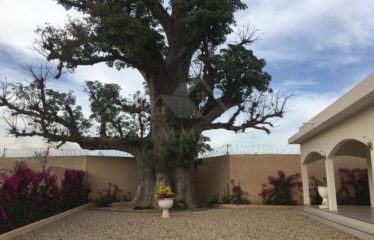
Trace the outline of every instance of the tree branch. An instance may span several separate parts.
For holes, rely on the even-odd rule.
[[[154,17],[158,20],[160,24],[163,28],[165,32],[168,37],[171,37],[172,28],[173,22],[171,17],[167,11],[163,6],[160,0],[153,0],[149,1],[144,2],[147,4],[151,11]]]
[[[37,136],[42,137],[48,140],[48,142],[60,142],[60,141],[64,143],[69,142],[74,142],[78,144],[81,148],[89,150],[115,150],[127,152],[131,154],[136,154],[139,149],[141,142],[128,139],[118,138],[110,138],[94,137],[78,136],[74,136],[54,134],[47,132],[40,132],[34,131],[28,132],[20,131],[17,129],[11,129],[10,133],[16,137],[30,137]]]
[[[274,128],[274,119],[283,117],[285,109],[285,104],[289,97],[282,98],[277,95],[275,97],[271,96],[270,100],[262,94],[258,94],[258,97],[253,97],[241,105],[237,105],[237,109],[227,122],[219,122],[209,123],[205,125],[204,130],[219,129],[223,129],[230,130],[235,132],[242,131],[244,132],[246,129],[251,128],[265,131],[268,134],[270,134],[270,128]],[[238,125],[236,123],[241,114],[246,114],[245,119],[243,123]]]
[[[99,86],[98,91],[108,90],[103,95],[107,97],[92,95],[91,97],[96,99],[94,102],[99,106],[104,106],[104,108],[94,109],[93,112],[100,113],[101,119],[101,129],[98,137],[84,135],[91,130],[92,122],[84,117],[80,106],[75,106],[75,98],[69,93],[60,93],[46,87],[46,82],[51,72],[45,71],[41,68],[40,73],[36,73],[31,66],[26,68],[34,79],[29,85],[15,84],[11,84],[5,81],[1,82],[0,99],[0,106],[6,106],[4,118],[9,127],[9,133],[17,137],[26,137],[39,136],[45,138],[50,142],[61,142],[61,145],[67,142],[74,142],[79,144],[82,148],[89,149],[113,149],[132,153],[136,153],[136,149],[140,147],[144,139],[133,134],[132,129],[126,129],[126,134],[122,127],[126,125],[116,111],[117,107],[111,108],[105,107],[107,98],[111,98],[114,96],[111,91],[119,93],[120,89],[116,86],[110,85],[106,89]],[[114,128],[118,131],[119,135],[112,131],[110,137],[107,133],[107,123],[111,123]],[[20,127],[18,119],[22,119],[25,124],[24,128]],[[142,135],[145,129],[142,125]],[[105,112],[109,109],[112,112]],[[104,113],[100,110],[104,109]]]

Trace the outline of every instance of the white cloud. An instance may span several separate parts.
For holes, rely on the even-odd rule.
[[[359,63],[361,60],[359,56],[347,55],[348,56],[341,57],[337,57],[333,60],[332,61],[332,56],[328,56],[320,57],[316,62],[315,66],[318,68],[322,69],[326,69],[333,70],[337,69],[341,67],[348,66],[354,64]]]
[[[123,96],[134,93],[138,90],[142,90],[143,88],[142,84],[144,80],[140,73],[136,70],[132,69],[123,69],[119,71],[114,68],[109,68],[105,63],[101,63],[93,66],[84,66],[78,67],[72,76],[75,80],[83,85],[84,81],[91,80],[89,81],[98,80],[104,83],[115,83],[121,86]]]
[[[14,69],[8,68],[6,68],[0,67],[0,80],[5,80],[3,79],[10,80],[16,79],[21,80],[23,80],[25,77],[26,76],[22,73],[21,68],[18,71]],[[9,79],[9,77],[10,75],[12,79]]]
[[[261,38],[254,47],[258,55],[272,61],[301,61],[309,59],[312,56],[334,50],[339,51],[339,54],[349,60],[340,60],[336,55],[326,56],[332,62],[337,65],[340,64],[344,65],[355,63],[352,51],[374,45],[374,1],[368,0],[357,1],[343,0],[283,0],[277,1],[267,0],[257,1],[251,0],[247,2],[249,9],[245,14],[241,13],[239,24],[245,24],[249,22],[257,27],[263,34]],[[318,58],[314,61],[318,63],[320,59]],[[321,67],[330,65],[320,65]]]
[[[59,5],[54,1],[50,0],[16,0],[18,1],[10,0],[1,0],[0,5],[0,42],[4,42],[14,47],[20,48],[28,54],[37,54],[29,49],[33,45],[33,40],[37,38],[36,32],[34,32],[37,26],[42,26],[46,23],[50,23],[54,25],[62,26],[65,25],[67,13],[63,7]],[[69,15],[73,17],[79,17],[78,13],[74,11],[69,11]]]
[[[316,81],[310,80],[300,80],[290,79],[285,81],[280,84],[282,86],[305,86],[316,85],[317,83]]]
[[[68,15],[74,18],[82,17],[79,13],[73,10],[66,11],[63,7],[59,5],[53,0],[36,0],[32,1],[26,0],[0,0],[0,42],[15,48],[20,51],[20,55],[26,56],[28,59],[19,59],[20,65],[31,62],[31,58],[42,58],[37,52],[31,49],[34,39],[38,39],[38,35],[34,32],[37,26],[43,26],[46,22],[56,26],[63,27],[67,20]],[[119,71],[114,68],[108,68],[104,63],[91,66],[84,66],[78,67],[72,76],[78,83],[83,85],[83,82],[87,80],[99,80],[106,83],[118,83],[122,88],[122,93],[126,95],[133,93],[137,90],[141,90],[143,80],[141,76],[136,70],[128,69]],[[8,70],[4,68],[0,68],[2,76],[20,76],[13,70]]]

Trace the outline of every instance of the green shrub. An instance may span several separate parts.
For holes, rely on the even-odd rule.
[[[177,200],[179,201],[174,201],[173,203],[173,207],[169,210],[173,211],[186,210],[188,209],[188,207],[187,203],[183,200]]]
[[[225,204],[249,204],[250,202],[244,197],[249,194],[245,192],[241,189],[240,182],[236,185],[234,180],[233,179],[230,181],[231,185],[231,192],[228,184],[227,187],[227,191],[224,191],[222,199],[222,203]]]
[[[231,204],[231,198],[229,194],[226,194],[224,191],[224,194],[222,198],[222,204]]]
[[[108,183],[108,189],[104,189],[101,191],[99,191],[99,193],[100,197],[95,200],[94,202],[97,207],[106,207],[110,205],[111,203],[121,201],[119,193],[123,191],[115,184]]]
[[[217,194],[210,198],[204,201],[203,202],[202,207],[205,208],[214,208],[215,204],[218,204],[219,202],[219,195],[217,192]]]
[[[113,202],[111,198],[107,196],[101,196],[94,201],[95,206],[100,208],[102,207],[106,207],[108,206]]]

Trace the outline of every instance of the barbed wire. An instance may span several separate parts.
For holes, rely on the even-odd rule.
[[[227,144],[222,146],[213,148],[213,151],[207,152],[204,153],[199,155],[199,158],[213,157],[218,156],[234,154],[300,154],[300,149],[298,145],[235,145]]]
[[[57,157],[70,156],[96,156],[119,157],[133,157],[132,155],[126,152],[119,151],[113,150],[97,150],[73,149],[62,149],[48,148],[50,149],[43,148],[21,149],[14,149],[4,148],[1,157],[24,157],[47,156],[53,156]]]
[[[4,149],[0,155],[2,157],[25,157],[48,156],[52,157],[75,156],[95,156],[118,157],[133,157],[132,155],[126,152],[119,151],[113,150],[99,150],[71,149],[42,148],[19,149],[2,148]],[[300,154],[300,149],[298,145],[235,145],[228,144],[218,147],[214,147],[213,150],[199,155],[199,158],[203,158],[219,156],[230,154]]]

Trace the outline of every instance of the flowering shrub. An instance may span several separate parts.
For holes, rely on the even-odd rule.
[[[0,208],[0,223],[3,223],[7,218],[7,216],[5,210],[1,205]]]
[[[158,188],[155,194],[156,199],[174,198],[174,194],[171,188],[171,186],[167,185],[161,184]]]
[[[4,171],[0,172],[0,233],[8,231],[47,217],[60,212],[68,206],[64,205],[61,209],[62,200],[66,201],[66,193],[67,189],[74,191],[73,195],[78,196],[82,195],[86,196],[87,190],[82,194],[79,187],[82,183],[83,177],[80,172],[78,178],[69,178],[75,175],[74,171],[69,170],[65,177],[68,176],[68,180],[64,180],[65,191],[60,191],[57,184],[57,177],[52,172],[52,168],[45,168],[41,171],[37,172],[29,168],[25,162],[21,162],[15,166],[14,170],[7,174]],[[74,204],[81,202],[77,200]],[[73,187],[68,184],[75,184]],[[81,199],[77,197],[71,199]]]
[[[347,182],[343,176],[340,176],[341,180],[341,185],[340,189],[337,192],[337,204],[342,205],[354,205],[355,203],[355,198],[352,193],[351,188],[351,187]]]
[[[278,171],[278,177],[269,176],[268,179],[270,185],[269,187],[265,184],[262,185],[263,190],[259,194],[263,199],[263,204],[284,205],[294,205],[299,203],[293,199],[294,189],[297,193],[301,191],[302,184],[299,180],[301,174],[294,174],[287,177],[283,171]]]
[[[352,169],[352,170],[344,168],[339,168],[339,172],[341,175],[341,179],[342,185],[340,189],[337,194],[337,198],[338,204],[351,205],[370,205],[369,185],[368,182],[368,173],[366,169],[362,169],[358,168]]]
[[[227,185],[227,194],[225,191],[222,198],[222,203],[227,204],[247,204],[251,203],[244,197],[249,194],[248,193],[243,191],[239,182],[237,186],[234,181],[233,178],[230,182],[231,186],[231,193],[230,190],[229,185]]]
[[[3,223],[2,232],[12,227],[18,227],[51,215],[59,211],[60,196],[60,192],[57,184],[57,180],[56,176],[52,174],[51,167],[40,172],[36,172],[30,169],[25,162],[22,162],[17,164],[12,175],[8,175],[2,174],[1,179],[2,185],[0,191],[0,219]]]
[[[62,181],[62,200],[61,205],[63,209],[67,209],[76,207],[88,202],[88,195],[91,190],[89,185],[85,184],[84,179],[84,175],[85,175],[84,171],[72,170],[66,170],[64,174],[64,178]]]

